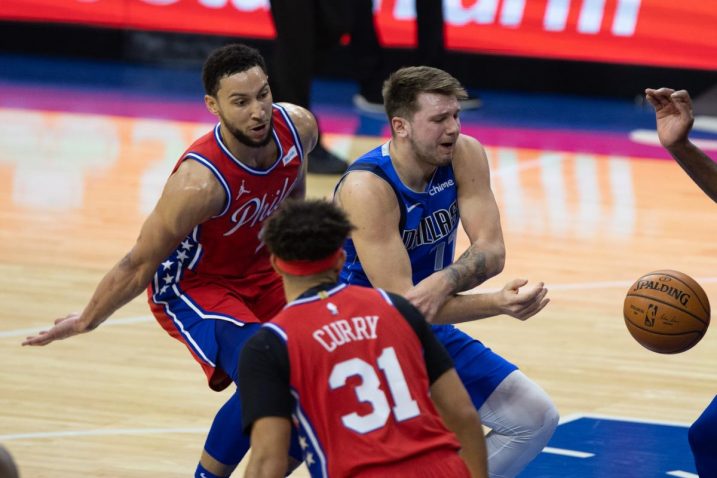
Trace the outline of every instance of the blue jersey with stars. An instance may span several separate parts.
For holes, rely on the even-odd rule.
[[[399,231],[411,262],[414,285],[436,271],[443,269],[452,263],[455,249],[455,241],[459,219],[456,182],[452,165],[438,167],[423,191],[414,191],[403,184],[392,163],[389,153],[389,143],[385,143],[362,156],[350,166],[344,177],[354,171],[369,171],[385,180],[394,189],[400,210]],[[344,246],[348,256],[340,277],[343,282],[367,286],[371,285],[359,259],[353,242],[349,237]]]

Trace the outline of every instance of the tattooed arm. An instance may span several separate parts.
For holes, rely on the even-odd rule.
[[[458,206],[462,225],[471,243],[467,250],[450,266],[429,276],[407,292],[406,297],[424,313],[429,321],[437,323],[454,323],[474,320],[504,313],[523,320],[535,314],[547,304],[546,291],[541,282],[522,291],[518,290],[528,283],[525,279],[515,279],[506,284],[500,292],[492,294],[455,295],[473,288],[502,271],[505,260],[505,250],[498,208],[490,186],[490,173],[485,151],[478,141],[465,135],[460,136],[453,159],[453,166],[458,188]]]

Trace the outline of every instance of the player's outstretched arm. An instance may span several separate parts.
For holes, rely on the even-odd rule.
[[[36,335],[28,337],[21,345],[43,345],[93,330],[118,309],[141,293],[147,286],[157,267],[195,226],[220,212],[226,199],[224,191],[207,168],[192,160],[186,160],[168,180],[161,197],[156,206],[143,225],[136,243],[127,255],[118,262],[101,280],[89,302],[81,313],[74,313],[56,320],[53,327]]]
[[[668,88],[652,89],[645,89],[646,98],[655,109],[658,136],[661,143],[691,178],[713,201],[717,202],[717,164],[687,138],[694,122],[692,103],[688,92],[684,90],[676,91]]]
[[[439,377],[431,386],[431,397],[446,426],[455,434],[461,445],[461,456],[470,470],[472,478],[487,478],[487,454],[484,434],[482,428],[480,417],[472,403],[455,370],[450,369]]]
[[[259,418],[253,425],[251,433],[251,453],[244,476],[246,478],[281,478],[286,475],[288,464],[288,454],[291,432],[291,422],[285,417],[268,417]]]

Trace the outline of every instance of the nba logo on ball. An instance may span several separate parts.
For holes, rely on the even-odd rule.
[[[702,288],[694,279],[683,273],[672,270],[658,270],[640,277],[629,289],[624,302],[623,313],[626,325],[633,338],[644,347],[652,351],[665,354],[679,353],[689,349],[699,342],[704,335],[710,322],[710,306],[707,296]]]

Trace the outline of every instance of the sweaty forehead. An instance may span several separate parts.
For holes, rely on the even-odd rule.
[[[258,65],[247,70],[222,77],[219,83],[219,87],[218,94],[223,94],[228,96],[240,94],[249,95],[253,95],[259,92],[267,84],[268,78],[264,72]]]
[[[417,100],[418,109],[417,114],[429,116],[448,113],[453,113],[461,109],[456,97],[452,95],[445,95],[437,93],[423,92],[418,95]]]

